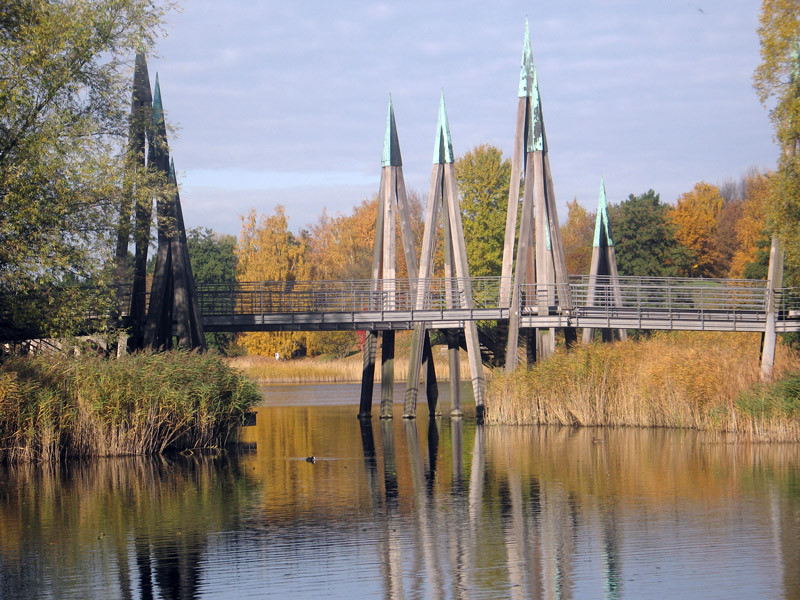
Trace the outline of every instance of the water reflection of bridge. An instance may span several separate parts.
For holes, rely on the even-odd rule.
[[[373,280],[260,282],[224,284],[206,284],[198,286],[198,297],[205,331],[391,330],[412,329],[418,322],[434,329],[462,328],[469,321],[504,321],[509,319],[510,308],[502,303],[500,297],[503,281],[501,277],[470,278],[469,284],[459,278]],[[616,288],[608,277],[572,276],[569,285],[570,304],[563,306],[557,285],[529,284],[520,286],[520,328],[561,328],[570,327],[627,329],[737,331],[765,331],[769,292],[765,281],[756,280],[620,277]],[[775,289],[777,312],[776,329],[781,332],[800,331],[800,288]],[[417,297],[424,284],[424,300]],[[549,299],[544,309],[539,298]]]

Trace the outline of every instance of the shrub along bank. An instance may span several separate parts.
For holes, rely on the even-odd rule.
[[[635,426],[678,427],[734,433],[753,440],[800,441],[800,360],[796,352],[784,345],[779,345],[776,358],[775,383],[764,385],[759,382],[759,334],[693,332],[659,333],[649,339],[610,344],[594,344],[581,346],[569,352],[559,352],[547,360],[511,374],[496,374],[489,383],[486,407],[486,421],[490,423],[579,425],[584,426]]]
[[[113,360],[92,356],[71,357],[62,355],[12,358],[0,365],[0,461],[55,460],[64,456],[113,456],[162,453],[166,450],[220,446],[226,442],[233,428],[242,422],[247,409],[260,400],[260,394],[253,383],[223,362],[217,355],[174,351],[156,354],[139,353]]]

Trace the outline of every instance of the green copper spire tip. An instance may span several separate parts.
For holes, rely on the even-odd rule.
[[[164,119],[162,102],[160,88],[158,72],[156,74],[153,96],[153,123],[157,124]]]
[[[542,111],[538,82],[538,73],[534,68],[531,94],[529,95],[530,111],[530,121],[527,134],[526,147],[527,152],[541,151],[543,152],[547,150]]]
[[[433,164],[449,164],[454,162],[454,157],[448,119],[446,111],[444,95],[442,90],[438,118],[436,138],[433,157]]]
[[[607,205],[605,186],[603,177],[601,180],[600,190],[598,204],[593,245],[595,247],[613,247],[614,244],[611,236]],[[603,245],[602,240],[603,229],[605,232],[605,239],[607,243]]]
[[[390,94],[388,108],[386,128],[383,152],[382,163],[382,167],[393,166],[402,166],[402,160],[396,128],[395,116],[394,115],[392,100]]]
[[[534,84],[535,72],[528,19],[526,17],[525,24],[525,32],[521,65],[519,87],[519,91],[518,96],[522,98],[530,96]]]
[[[169,174],[169,178],[171,182],[176,183],[176,177],[174,163],[174,158],[171,157],[170,159]]]

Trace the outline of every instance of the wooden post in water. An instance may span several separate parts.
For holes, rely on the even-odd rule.
[[[587,306],[594,306],[597,302],[601,302],[610,310],[611,306],[622,307],[622,299],[613,240],[611,235],[604,182],[601,178],[601,184],[597,212],[587,298]],[[627,339],[625,329],[614,330],[605,328],[601,330],[603,341],[623,340]],[[582,341],[587,344],[592,341],[594,329],[584,327]]]
[[[401,157],[392,102],[390,97],[383,154],[372,262],[372,292],[377,305],[371,308],[386,310],[395,310],[400,300],[397,293],[395,232],[399,224],[404,255],[408,273],[409,283],[416,281],[418,273],[409,208],[403,174]],[[391,330],[382,331],[382,347],[381,418],[392,418],[394,371],[394,346],[395,332]],[[365,350],[359,418],[369,418],[371,414],[371,400],[374,372],[374,347],[368,343]],[[431,358],[428,362],[428,397],[435,410],[436,398],[438,394],[429,343],[425,358]],[[368,334],[368,339],[376,334]]]
[[[415,309],[424,309],[433,267],[433,253],[440,211],[444,225],[445,251],[445,265],[451,265],[445,273],[449,283],[457,281],[456,287],[446,291],[447,308],[473,308],[473,302],[460,209],[460,202],[456,186],[453,152],[443,93],[440,104],[430,189],[426,209]],[[472,382],[478,420],[483,418],[485,384],[476,325],[475,321],[466,321],[464,328]],[[425,324],[420,323],[414,326],[404,409],[404,418],[415,418],[417,389],[419,384],[420,357],[424,348]],[[457,353],[451,350],[451,390],[455,384],[452,378],[459,375],[458,369],[452,366],[458,360]],[[451,415],[461,416],[460,393],[455,393]],[[452,279],[454,269],[457,280]]]
[[[762,340],[761,375],[761,380],[768,381],[772,380],[777,339],[776,324],[778,307],[775,291],[782,288],[784,255],[784,250],[777,236],[773,235],[771,244],[769,265],[768,270],[765,324],[765,329]]]
[[[525,35],[519,89],[519,99],[506,229],[501,290],[501,302],[510,302],[508,334],[506,354],[506,371],[513,371],[518,361],[519,328],[523,311],[534,308],[541,314],[546,313],[553,305],[566,312],[572,310],[572,302],[567,278],[565,257],[557,213],[537,76],[533,61],[528,23],[526,19]],[[547,358],[555,349],[555,331],[538,330],[536,336],[536,358]],[[524,173],[522,210],[519,238],[515,255],[514,244],[519,187],[519,175]],[[576,339],[575,328],[564,328],[568,346]],[[509,290],[505,287],[510,280],[513,269],[513,282]]]

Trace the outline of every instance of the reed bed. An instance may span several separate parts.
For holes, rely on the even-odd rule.
[[[175,351],[158,354],[138,353],[115,360],[108,360],[95,356],[70,357],[65,355],[12,358],[0,365],[0,461],[52,461],[64,456],[117,456],[161,453],[169,449],[179,450],[223,445],[234,427],[243,421],[246,410],[261,399],[255,384],[227,366],[218,355]]]
[[[286,360],[276,360],[270,357],[254,356],[234,357],[226,360],[228,364],[251,378],[264,383],[299,383],[306,382],[335,383],[360,382],[362,375],[362,355],[358,353],[342,359],[335,359],[323,357],[301,358]],[[437,379],[441,380],[448,379],[450,371],[446,352],[442,352],[443,346],[435,346],[433,350]],[[397,353],[394,363],[394,374],[396,382],[406,380],[408,376],[408,351]],[[460,379],[469,380],[469,365],[466,354],[462,351],[460,355]],[[377,382],[381,380],[380,349],[377,350],[375,376]]]
[[[735,433],[743,437],[760,440],[800,441],[800,362],[796,353],[783,344],[777,348],[774,385],[759,384],[759,334],[696,332],[657,333],[650,340],[584,345],[568,352],[559,352],[546,361],[508,375],[496,374],[489,383],[485,420],[491,423],[602,426],[676,427]]]

